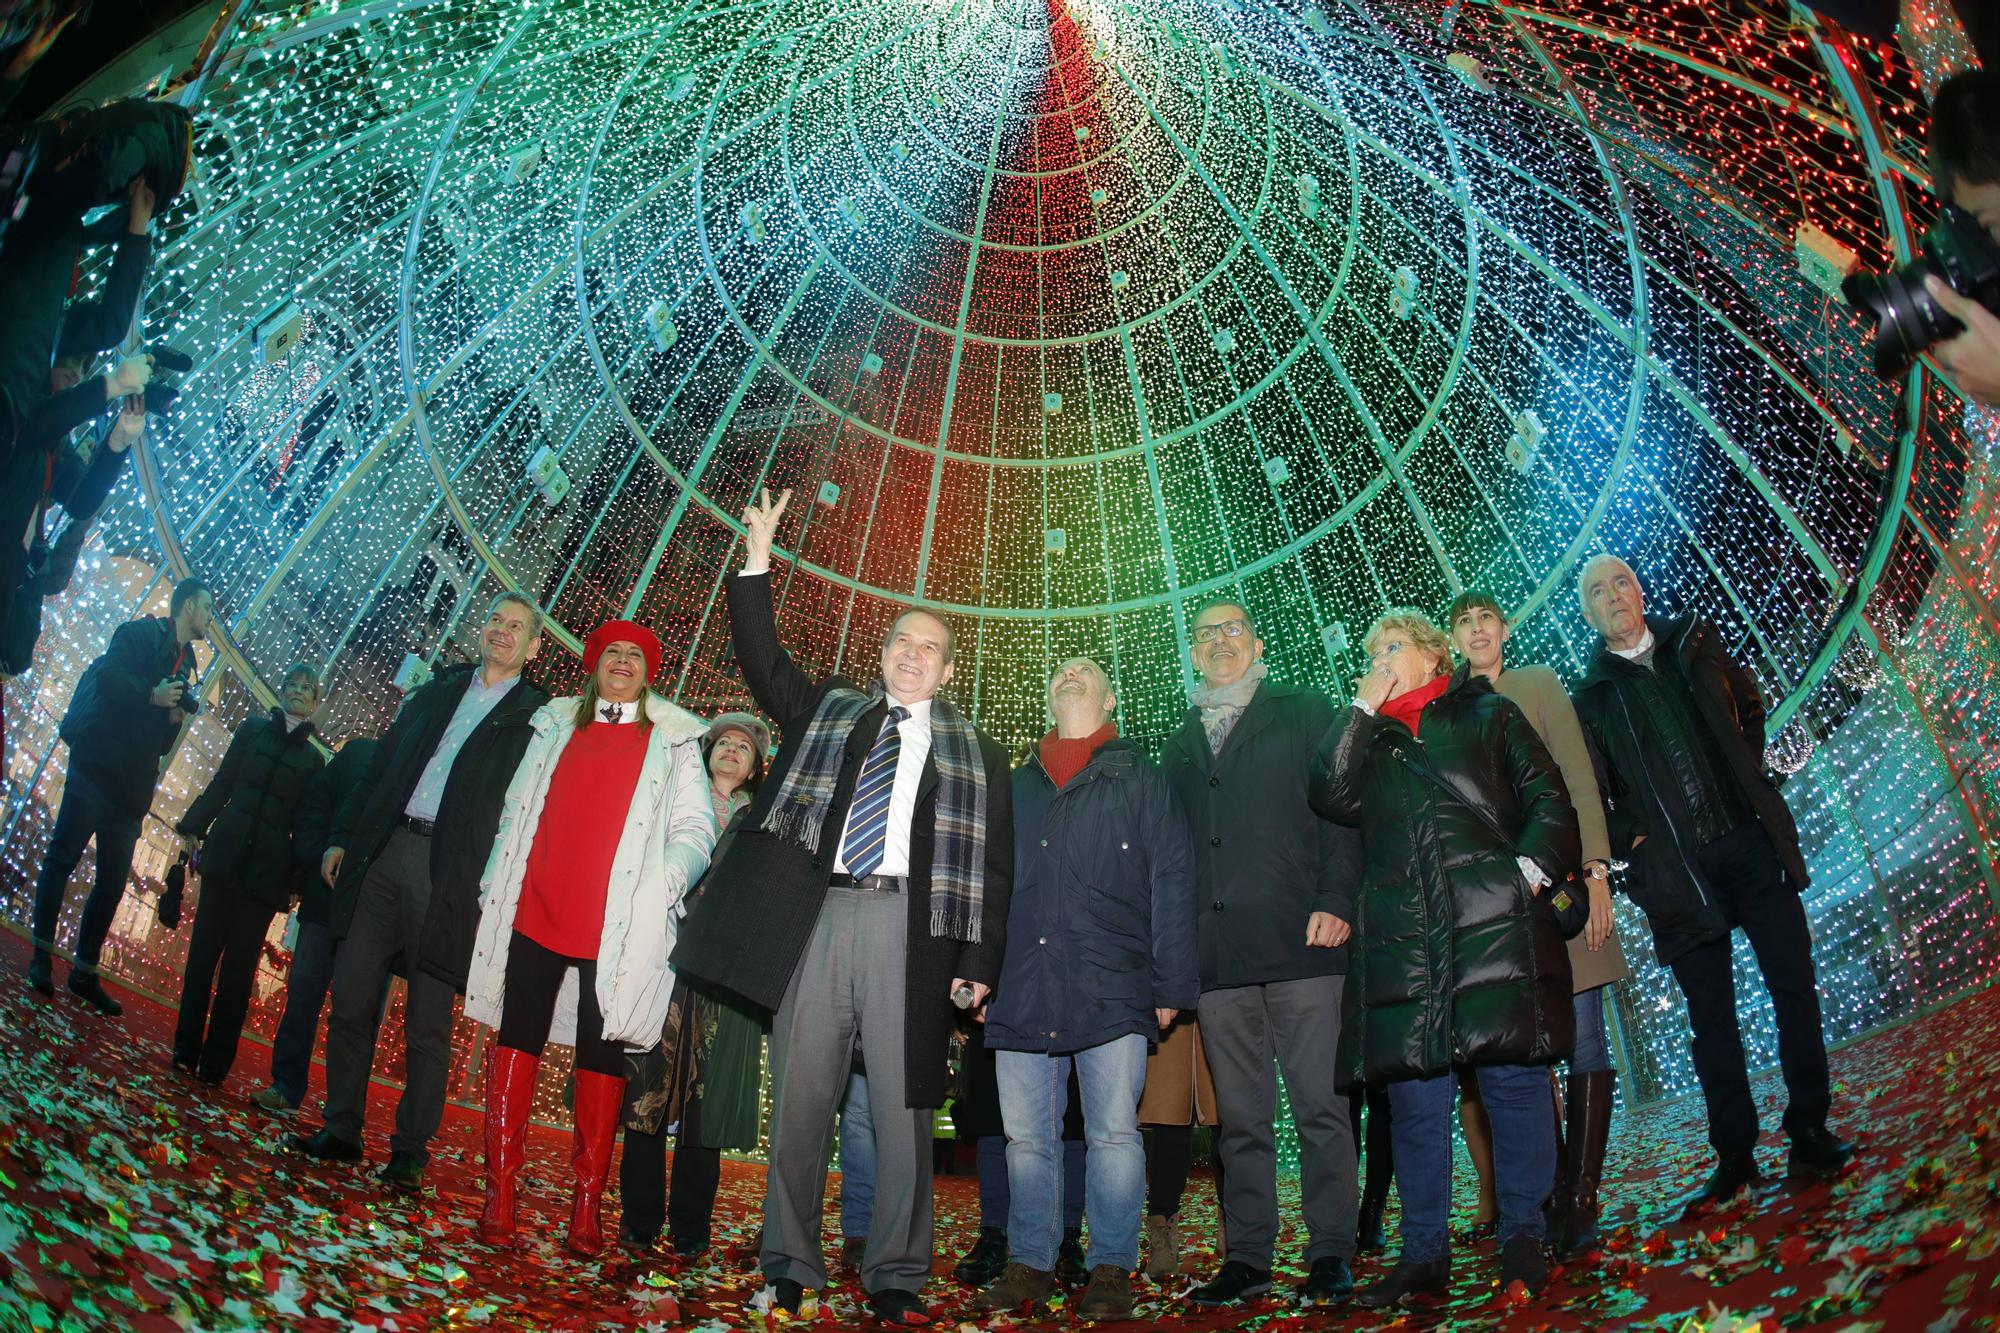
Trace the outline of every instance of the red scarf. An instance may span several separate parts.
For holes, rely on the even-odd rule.
[[[1450,676],[1440,675],[1428,683],[1393,698],[1381,705],[1378,711],[1381,716],[1401,722],[1414,736],[1418,729],[1419,715],[1424,707],[1444,693],[1450,682]]]
[[[1059,789],[1063,787],[1086,767],[1098,749],[1117,736],[1115,723],[1109,722],[1089,736],[1073,739],[1061,738],[1053,729],[1039,742],[1039,754],[1044,768]]]

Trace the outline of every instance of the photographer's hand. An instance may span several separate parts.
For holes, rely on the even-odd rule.
[[[151,380],[153,368],[150,359],[142,354],[123,358],[112,373],[105,377],[106,401],[142,392]]]
[[[135,236],[145,234],[150,226],[156,202],[155,195],[142,173],[134,176],[128,186],[128,233]]]
[[[143,398],[127,397],[121,411],[108,436],[107,445],[113,453],[123,453],[143,436],[146,420]]]
[[[45,18],[21,40],[5,70],[6,79],[17,82],[23,80],[34,65],[50,48],[68,25],[80,11],[72,10],[67,13]]]
[[[1935,276],[1926,277],[1926,287],[1937,303],[1967,327],[1964,333],[1933,348],[1931,355],[1965,397],[1988,406],[2000,406],[2000,320],[1980,302],[1963,297]]]
[[[171,709],[178,707],[186,687],[184,682],[178,678],[169,678],[157,684],[150,693],[149,700],[153,706]]]

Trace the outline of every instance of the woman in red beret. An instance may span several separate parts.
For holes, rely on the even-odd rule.
[[[717,833],[700,746],[707,724],[646,690],[662,659],[661,643],[649,629],[628,621],[610,621],[590,636],[583,659],[589,677],[581,697],[552,699],[532,719],[535,734],[508,790],[494,849],[481,882],[482,912],[466,997],[465,1014],[497,1031],[486,1069],[486,1198],[478,1235],[489,1244],[506,1245],[514,1236],[514,1181],[524,1158],[526,1125],[541,1054],[549,1039],[575,1046],[573,1201],[566,1243],[576,1252],[592,1256],[602,1248],[600,1212],[624,1088],[624,1046],[655,1043],[664,1023],[673,984],[668,964],[679,901],[706,866]]]

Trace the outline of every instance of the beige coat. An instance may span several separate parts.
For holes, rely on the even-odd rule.
[[[1519,706],[1556,761],[1576,812],[1584,861],[1609,860],[1610,853],[1604,809],[1591,758],[1575,708],[1556,673],[1545,665],[1531,665],[1518,668],[1505,667],[1493,684],[1496,691]],[[1615,930],[1600,951],[1590,951],[1581,934],[1567,942],[1575,993],[1580,994],[1628,977],[1629,969]]]
[[[1192,1011],[1185,1011],[1148,1057],[1143,1091],[1138,1111],[1138,1123],[1157,1125],[1217,1124],[1214,1090],[1201,1041],[1198,1024]]]

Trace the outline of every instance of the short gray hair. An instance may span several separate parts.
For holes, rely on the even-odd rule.
[[[1624,569],[1636,585],[1643,589],[1643,582],[1635,569],[1620,556],[1607,552],[1601,552],[1587,559],[1579,573],[1577,585],[1579,600],[1587,615],[1588,611],[1588,589],[1593,570],[1602,565],[1610,564]]]
[[[539,605],[525,593],[517,589],[509,589],[496,596],[489,605],[488,618],[497,613],[502,605],[510,603],[521,606],[528,613],[530,639],[539,637],[543,630],[545,616]]]

